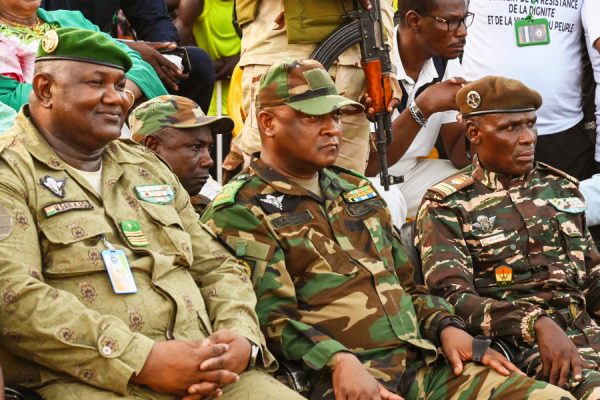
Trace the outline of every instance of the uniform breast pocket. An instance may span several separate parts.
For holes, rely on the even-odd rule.
[[[43,236],[42,241],[42,254],[44,261],[45,273],[49,275],[72,275],[83,274],[93,271],[101,271],[105,269],[100,257],[100,253],[105,247],[100,241],[102,236],[112,232],[112,228],[102,215],[91,213],[68,213],[44,220],[40,224],[40,229]]]
[[[275,248],[274,246],[264,243],[237,236],[229,236],[225,239],[228,246],[233,249],[237,257],[248,263],[251,270],[251,279],[254,286],[256,289],[264,276],[267,265],[272,259],[274,254]]]
[[[140,202],[142,208],[148,217],[149,222],[154,225],[154,229],[148,229],[148,239],[152,246],[158,246],[164,255],[174,255],[178,264],[185,266],[191,266],[193,261],[192,246],[190,235],[184,229],[180,216],[176,209],[170,205],[157,205],[146,202]]]
[[[517,232],[507,231],[498,231],[485,235],[476,235],[466,240],[470,251],[474,259],[481,262],[492,262],[500,260],[506,260],[518,253],[521,247],[521,242]]]
[[[579,277],[583,279],[583,275],[585,274],[585,253],[587,246],[586,240],[582,232],[581,221],[581,213],[574,214],[558,213],[556,217],[560,233],[561,245],[568,257],[576,266]]]

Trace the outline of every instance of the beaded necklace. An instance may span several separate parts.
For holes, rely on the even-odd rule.
[[[42,36],[44,32],[44,22],[40,18],[36,16],[36,20],[35,24],[31,26],[19,23],[5,18],[0,15],[0,23],[8,24],[14,27],[20,28],[27,29],[34,32],[37,36]]]

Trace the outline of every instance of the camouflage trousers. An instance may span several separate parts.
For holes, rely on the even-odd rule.
[[[566,391],[550,384],[515,374],[505,377],[487,367],[471,363],[465,364],[463,372],[458,378],[452,373],[452,369],[444,360],[440,360],[431,367],[425,366],[418,369],[415,375],[411,375],[405,379],[405,389],[400,389],[396,391],[407,400],[497,400],[503,399],[556,400],[573,400],[572,396]],[[324,391],[324,386],[317,384],[310,396],[310,400],[331,400],[335,399],[331,385]]]
[[[370,149],[370,124],[363,113],[352,115],[342,114],[342,126],[343,136],[339,154],[335,164],[342,167],[364,173]],[[256,111],[254,104],[260,78],[269,66],[265,65],[246,65],[243,70],[242,80],[243,100],[243,109],[247,116],[244,127],[238,136],[234,139],[234,143],[240,150],[248,155],[260,151],[261,143],[256,118]],[[358,101],[364,90],[365,80],[364,74],[361,67],[334,64],[328,71],[333,78],[339,93],[353,100]]]
[[[583,379],[578,382],[570,381],[567,388],[578,400],[593,400],[600,399],[600,353],[600,328],[586,313],[582,313],[578,319],[574,322],[564,323],[562,327],[567,335],[573,342],[579,350],[580,355],[585,359],[594,363],[596,366],[595,370],[584,370]],[[525,347],[520,348],[525,360],[518,365],[527,375],[541,379],[542,363],[541,358],[537,344],[532,347]]]
[[[48,385],[36,391],[46,400],[173,400],[177,400],[179,397],[156,393],[146,388],[135,385],[130,385],[127,395],[122,395],[97,388],[81,383],[74,382],[70,383],[62,382]],[[241,399],[250,400],[300,400],[304,398],[279,382],[265,372],[251,370],[240,375],[240,380],[236,383],[223,387],[223,394],[218,400],[237,400]]]

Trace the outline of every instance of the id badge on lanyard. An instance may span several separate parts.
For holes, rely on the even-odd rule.
[[[519,47],[539,45],[546,45],[550,43],[550,36],[549,23],[546,18],[534,18],[534,6],[537,2],[537,0],[532,0],[531,3],[532,3],[529,15],[524,19],[515,22],[515,26],[516,42]]]

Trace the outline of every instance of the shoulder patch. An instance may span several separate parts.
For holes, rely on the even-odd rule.
[[[543,169],[553,174],[564,178],[570,181],[576,185],[577,186],[579,186],[580,181],[576,178],[570,175],[563,171],[552,166],[542,162],[538,162],[539,166]]]
[[[463,174],[459,174],[450,177],[432,187],[427,191],[425,196],[428,198],[441,200],[460,190],[473,184],[474,180],[471,175]]]
[[[212,204],[213,207],[219,207],[225,205],[233,204],[238,191],[240,190],[242,186],[249,181],[251,175],[243,174],[239,175],[225,185],[221,190],[217,196],[213,199]]]

